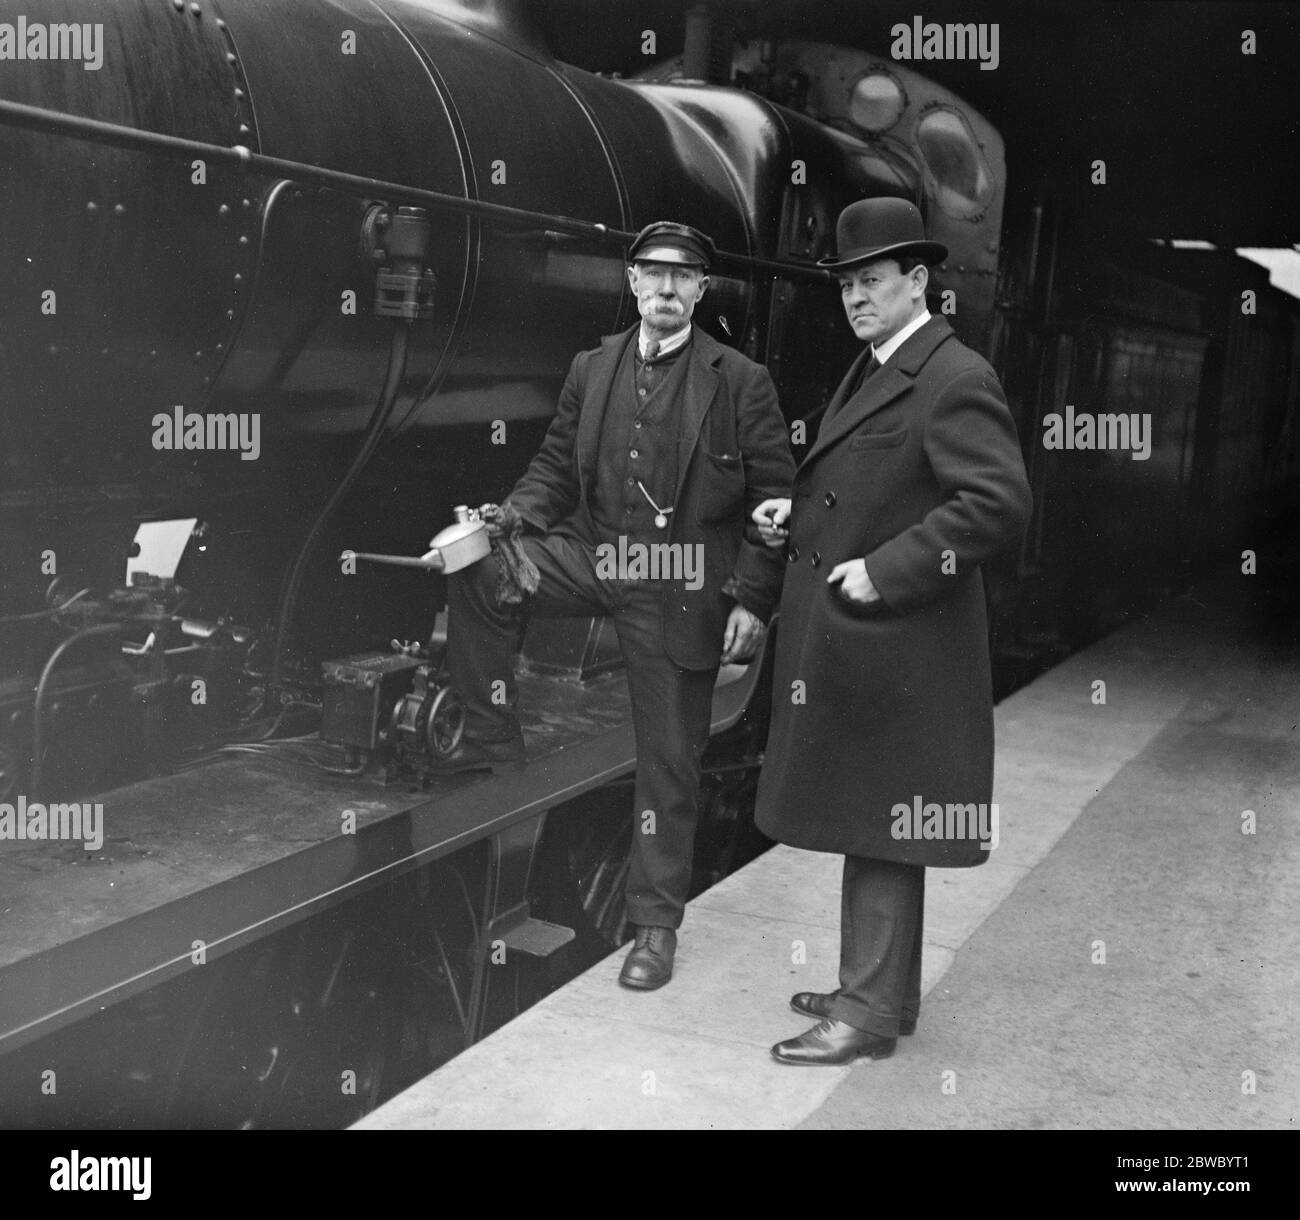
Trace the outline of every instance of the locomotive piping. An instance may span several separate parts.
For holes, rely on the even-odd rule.
[[[227,147],[92,119],[0,99],[0,120],[18,127],[107,145],[186,159],[200,156],[243,172],[294,180],[366,198],[379,196],[475,216],[507,225],[520,225],[629,246],[636,234],[568,216],[537,212],[439,192],[252,152],[244,146]],[[830,282],[830,273],[810,263],[797,263],[720,250],[717,261],[739,267],[824,283]]]
[[[51,653],[43,668],[36,685],[33,706],[33,754],[29,782],[33,801],[39,800],[41,787],[42,755],[44,751],[44,737],[43,726],[45,706],[48,701],[50,679],[61,658],[79,644],[88,640],[122,633],[128,625],[123,623],[108,623],[88,626],[77,631],[60,642]]]
[[[363,441],[347,471],[315,518],[286,576],[279,603],[268,687],[271,694],[281,687],[285,648],[289,626],[306,562],[323,526],[357,478],[377,447],[394,408],[406,369],[411,326],[411,322],[403,320],[396,324],[393,332],[386,378]]]

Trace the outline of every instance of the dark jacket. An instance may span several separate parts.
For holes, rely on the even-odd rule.
[[[749,514],[764,499],[789,495],[794,468],[787,432],[770,376],[763,367],[715,341],[697,326],[690,341],[680,420],[676,498],[664,541],[703,548],[703,587],[687,590],[684,580],[663,580],[663,643],[669,658],[687,669],[706,669],[717,666],[730,607],[736,601],[766,622],[779,594],[784,564],[761,544]],[[526,521],[539,530],[562,529],[590,542],[594,536],[587,501],[592,489],[602,420],[626,344],[635,342],[640,324],[575,357],[561,393],[557,412],[540,449],[509,497]]]
[[[990,804],[993,772],[992,698],[984,589],[979,564],[1015,543],[1030,520],[1031,498],[1015,427],[997,379],[986,361],[958,341],[946,321],[933,317],[851,398],[844,400],[870,356],[864,350],[827,408],[817,439],[796,473],[786,575],[778,631],[771,730],[758,795],[756,822],[766,834],[794,846],[930,866],[969,866],[988,857],[975,838],[899,838],[895,806]],[[836,564],[861,556],[882,601],[854,607],[825,579]]]

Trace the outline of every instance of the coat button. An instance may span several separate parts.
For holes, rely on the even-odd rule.
[[[798,547],[791,547],[788,552],[787,555],[788,562],[793,563],[797,562],[799,555]]]
[[[836,502],[836,494],[832,491],[826,491],[824,498],[825,505],[829,508],[834,506]]]
[[[810,563],[814,568],[818,567],[821,561],[821,557],[819,552],[815,551],[810,555]]]

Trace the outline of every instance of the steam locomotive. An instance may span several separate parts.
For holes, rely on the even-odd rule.
[[[636,319],[621,269],[632,232],[665,217],[707,230],[721,251],[699,324],[771,369],[798,453],[856,348],[818,257],[830,251],[836,214],[852,199],[881,194],[912,198],[951,255],[933,278],[931,307],[1001,368],[1020,425],[1040,513],[1027,543],[992,581],[1000,685],[1006,690],[1133,609],[1112,592],[1156,562],[1174,588],[1213,523],[1219,538],[1300,469],[1294,312],[1259,284],[1266,326],[1249,327],[1155,248],[1122,280],[1114,254],[1071,262],[1069,233],[1039,204],[1003,225],[1007,175],[1002,138],[969,104],[913,71],[857,51],[808,44],[736,49],[726,88],[687,79],[672,60],[631,81],[596,76],[556,61],[518,6],[450,0],[113,0],[27,0],[20,15],[0,3],[0,211],[0,421],[4,473],[0,493],[0,812],[102,809],[101,844],[0,836],[0,875],[10,910],[0,936],[0,1122],[35,1125],[342,1125],[448,1057],[617,941],[632,758],[629,711],[612,640],[599,619],[537,623],[521,641],[531,766],[518,777],[430,779],[425,764],[455,737],[455,698],[441,669],[443,575],[347,562],[358,551],[418,556],[457,506],[502,498],[538,447],[572,355]],[[695,888],[700,889],[762,849],[747,813],[766,733],[766,653],[719,679]],[[1127,537],[1122,519],[1137,473],[1110,454],[1072,464],[1041,448],[1041,419],[1068,398],[1100,404],[1124,395],[1158,413],[1143,537]],[[1111,602],[1080,586],[1070,552],[1088,546]],[[1252,412],[1226,406],[1258,389]]]

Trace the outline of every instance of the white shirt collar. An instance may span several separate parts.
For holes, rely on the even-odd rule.
[[[878,362],[883,365],[911,335],[922,327],[931,317],[928,309],[924,309],[919,317],[909,323],[888,340],[878,346],[873,345],[873,353]]]
[[[656,358],[660,358],[671,353],[684,345],[690,337],[692,323],[688,322],[682,329],[667,338],[660,341],[660,347]],[[643,323],[638,336],[639,351],[641,358],[645,360],[649,341],[647,337]]]

